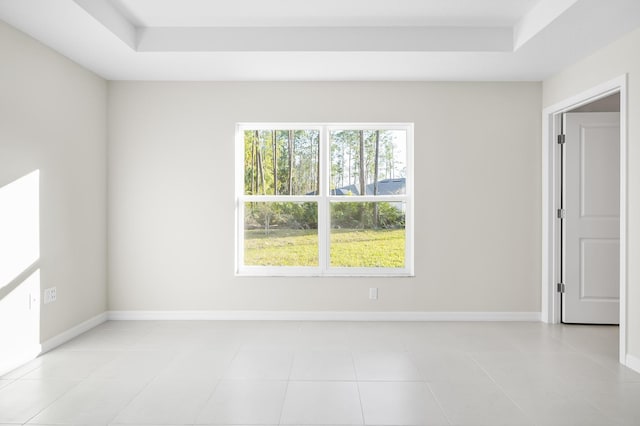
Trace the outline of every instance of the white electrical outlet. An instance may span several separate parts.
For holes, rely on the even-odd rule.
[[[377,300],[378,298],[378,288],[370,288],[369,291],[369,298],[372,300]]]
[[[44,304],[54,303],[57,299],[57,291],[56,287],[52,287],[44,290]]]

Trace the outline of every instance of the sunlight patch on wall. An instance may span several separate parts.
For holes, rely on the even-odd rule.
[[[36,170],[0,188],[0,349],[0,375],[36,357],[40,351],[39,339],[40,319],[40,271],[39,266],[40,248],[39,171]]]
[[[0,345],[3,349],[0,354],[0,375],[4,374],[36,357],[40,353],[39,336],[40,308],[39,300],[40,278],[40,271],[38,268],[8,294],[0,298]]]
[[[0,188],[0,288],[4,287],[14,280],[39,259],[39,171],[36,170]]]

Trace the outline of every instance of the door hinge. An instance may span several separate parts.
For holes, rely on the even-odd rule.
[[[565,209],[559,208],[561,209],[557,209],[557,218],[560,219],[564,219],[565,217]]]
[[[564,283],[557,283],[557,292],[561,293],[565,293],[566,287]]]
[[[564,144],[566,141],[566,135],[564,134],[559,134],[557,137],[557,143],[560,144]]]

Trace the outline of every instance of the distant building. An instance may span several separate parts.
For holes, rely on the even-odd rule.
[[[397,178],[395,179],[386,179],[378,181],[378,195],[400,195],[406,193],[406,178]],[[359,185],[352,184],[344,187],[333,189],[331,191],[331,195],[343,195],[347,196],[352,195],[360,195]],[[374,195],[374,183],[366,184],[364,195]],[[315,192],[305,194],[308,195],[315,195]]]

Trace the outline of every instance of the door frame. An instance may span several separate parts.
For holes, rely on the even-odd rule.
[[[561,240],[559,221],[556,216],[556,212],[560,205],[560,195],[559,186],[560,178],[559,147],[557,141],[562,113],[615,93],[620,93],[620,262],[620,295],[619,360],[622,365],[626,364],[626,302],[627,280],[627,123],[627,74],[618,77],[573,96],[544,109],[542,114],[542,247],[541,318],[543,322],[555,324],[561,321],[560,312],[561,304],[560,295],[555,287],[559,280],[559,247]]]

